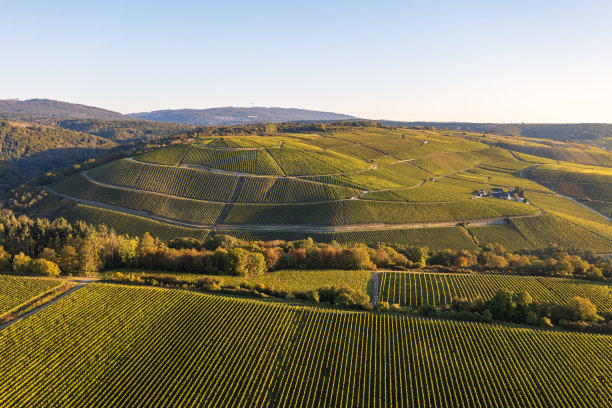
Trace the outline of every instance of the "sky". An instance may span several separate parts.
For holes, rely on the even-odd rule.
[[[102,107],[124,113],[183,108],[205,108],[223,106],[281,106],[338,112],[365,118],[416,121],[527,122],[612,122],[612,2],[583,0],[476,1],[466,0],[385,1],[335,0],[183,1],[1,0],[0,41],[0,98],[47,98]]]

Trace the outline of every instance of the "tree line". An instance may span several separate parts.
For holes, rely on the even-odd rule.
[[[428,266],[447,267],[458,270],[490,271],[549,276],[577,277],[610,282],[612,274],[612,261],[589,251],[567,250],[554,246],[539,250],[525,250],[513,253],[498,244],[485,246],[475,251],[461,250],[432,251],[424,247],[382,244],[362,244],[316,243],[311,238],[294,241],[245,241],[226,235],[215,236],[202,241],[188,238],[178,239],[165,243],[147,233],[140,237],[118,234],[104,225],[94,226],[81,221],[71,224],[61,217],[52,221],[42,218],[33,219],[25,215],[18,216],[10,210],[4,208],[0,213],[0,268],[6,270],[15,268],[15,257],[20,271],[27,270],[28,260],[42,259],[57,265],[62,274],[79,275],[94,274],[102,269],[135,268],[215,275],[255,275],[280,269],[342,269],[349,270],[386,269],[403,270]]]

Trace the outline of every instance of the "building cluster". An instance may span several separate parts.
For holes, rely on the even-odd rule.
[[[486,190],[480,190],[475,193],[474,197],[478,198],[490,196],[496,198],[510,200],[514,200],[519,202],[523,202],[528,203],[524,198],[517,195],[515,199],[515,190],[504,191],[503,188],[492,188],[490,193]]]

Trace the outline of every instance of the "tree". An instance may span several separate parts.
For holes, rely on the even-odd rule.
[[[598,317],[597,313],[597,309],[595,305],[588,299],[576,296],[568,301],[567,306],[569,314],[572,320],[577,321],[584,321],[588,322],[596,321]]]
[[[13,263],[13,268],[14,272],[21,274],[25,274],[29,272],[31,267],[32,259],[28,256],[21,252],[14,256]]]
[[[258,275],[264,273],[266,269],[266,260],[263,254],[254,252],[249,252],[247,255],[246,273],[250,275]]]
[[[0,247],[0,271],[7,271],[11,269],[11,255],[6,251],[4,249],[1,245]]]
[[[229,250],[226,254],[224,258],[225,264],[225,273],[229,275],[238,276],[245,276],[247,273],[246,267],[247,265],[247,255],[246,251],[240,248],[234,248]]]
[[[513,300],[513,293],[506,289],[502,289],[497,291],[489,303],[489,309],[495,319],[500,320],[511,320],[513,316],[515,307],[516,306]]]
[[[60,269],[56,263],[43,259],[37,259],[31,262],[31,269],[33,273],[40,275],[49,276],[60,276]]]
[[[101,265],[101,263],[98,252],[98,249],[96,245],[95,238],[91,236],[87,236],[83,241],[78,251],[78,255],[79,271],[86,275],[90,275],[94,274],[98,272]]]
[[[70,245],[65,245],[61,250],[59,256],[59,266],[61,270],[66,274],[74,274],[78,273],[79,269],[79,265],[77,253],[76,249]]]
[[[349,248],[343,251],[343,268],[345,269],[358,270],[375,269],[375,266],[371,260],[368,252],[366,248],[362,247],[357,247],[353,248]]]

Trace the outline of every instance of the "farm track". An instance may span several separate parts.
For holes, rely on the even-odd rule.
[[[374,272],[373,273],[373,280],[374,278],[373,284],[372,305],[372,306],[376,307],[379,301],[379,297],[380,279],[381,272],[380,271],[376,271]]]
[[[374,223],[370,224],[356,224],[336,226],[279,224],[274,225],[254,224],[204,224],[192,223],[156,216],[147,212],[69,196],[58,192],[47,186],[45,190],[59,197],[85,205],[133,215],[168,224],[187,228],[213,230],[267,231],[287,231],[331,233],[336,232],[363,231],[404,229],[448,227],[459,226],[468,223],[472,226],[499,225],[508,223],[507,219],[527,218],[538,217],[544,215],[544,211],[538,214],[528,215],[452,221],[428,222],[397,224]]]

